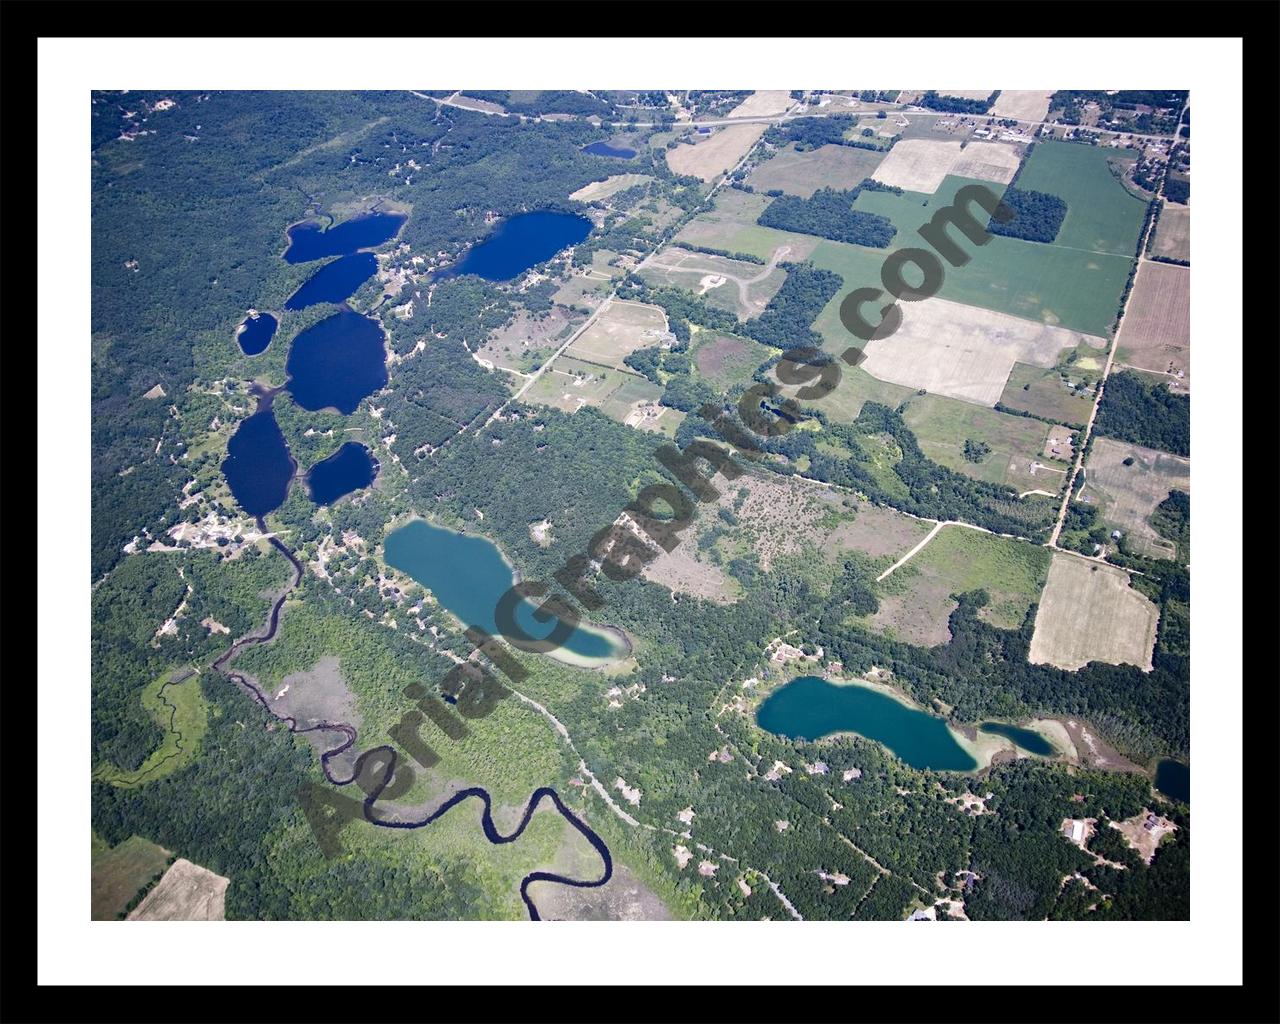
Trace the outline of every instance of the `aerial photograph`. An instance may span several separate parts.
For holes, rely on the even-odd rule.
[[[707,89],[97,90],[83,93],[89,134],[91,307],[91,390],[90,579],[78,578],[91,619],[88,737],[90,833],[74,891],[85,921],[1111,922],[1191,920],[1191,89],[1106,89],[1090,89]],[[1129,942],[1100,928],[1090,957]]]

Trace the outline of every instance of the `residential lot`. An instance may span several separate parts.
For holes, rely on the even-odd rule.
[[[1086,467],[1086,480],[1078,500],[1096,505],[1106,525],[1127,533],[1129,544],[1141,554],[1151,557],[1171,558],[1175,556],[1175,545],[1158,535],[1147,519],[1158,505],[1175,489],[1190,493],[1190,459],[1100,436],[1095,436]]]

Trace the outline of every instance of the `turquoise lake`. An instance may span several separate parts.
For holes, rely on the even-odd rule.
[[[882,744],[903,761],[914,767],[941,770],[970,771],[978,765],[957,741],[941,718],[909,707],[877,690],[857,684],[836,685],[818,677],[802,675],[771,694],[757,710],[757,724],[768,732],[796,739],[813,740],[839,732],[853,732]]]
[[[984,722],[978,726],[980,731],[1001,736],[1011,740],[1019,747],[1033,754],[1044,756],[1051,756],[1057,753],[1056,748],[1043,736],[1033,730],[996,722]]]
[[[431,591],[440,604],[466,624],[480,628],[492,635],[499,634],[494,615],[498,600],[514,583],[513,571],[494,544],[485,538],[456,532],[418,520],[397,529],[385,538],[385,559],[388,565],[406,574]],[[612,659],[625,655],[626,649],[622,641],[607,633],[581,626],[574,628],[562,650],[583,658]],[[534,617],[535,604],[525,600],[516,610],[516,623],[530,636],[541,639],[549,635],[557,623],[537,621]]]

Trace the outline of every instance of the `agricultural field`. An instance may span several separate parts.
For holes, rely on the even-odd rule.
[[[1055,553],[1037,613],[1028,659],[1033,664],[1049,663],[1072,672],[1093,661],[1115,664],[1133,664],[1150,671],[1158,618],[1158,608],[1132,586],[1124,570],[1061,552]]]
[[[662,307],[613,299],[586,331],[575,340],[564,355],[604,367],[621,368],[625,357],[634,351],[670,340],[666,317]]]
[[[695,142],[683,142],[667,151],[666,158],[671,170],[677,174],[697,177],[706,182],[711,182],[727,171],[734,167],[764,133],[766,124],[744,124],[715,129],[708,135]]]
[[[1164,202],[1156,228],[1151,248],[1150,255],[1182,260],[1190,262],[1190,223],[1191,215],[1189,206]]]
[[[569,198],[583,202],[591,202],[604,199],[635,186],[644,184],[652,180],[651,176],[640,174],[628,173],[611,176],[601,181],[590,183],[570,194]]]
[[[1031,606],[1038,600],[1049,568],[1050,551],[1035,544],[997,536],[961,526],[949,525],[940,528],[912,558],[876,584],[880,610],[862,620],[869,628],[903,641],[930,647],[950,640],[948,620],[957,603],[951,596],[984,588],[990,600],[978,615],[998,628],[1019,628]]]
[[[709,305],[735,314],[740,321],[759,316],[785,281],[786,272],[774,264],[788,255],[784,246],[775,252],[766,266],[691,251],[671,245],[651,258],[638,275],[651,286],[680,288],[704,297]]]
[[[851,189],[867,178],[873,177],[885,155],[880,153],[846,146],[828,145],[805,151],[797,151],[794,143],[790,143],[780,149],[769,159],[758,165],[748,179],[748,183],[759,192],[779,189],[789,194],[807,198],[820,188]]]
[[[574,313],[562,306],[557,305],[540,318],[536,318],[522,309],[510,324],[492,333],[477,353],[480,359],[502,368],[525,372],[532,372],[565,341],[584,319],[583,315]]]
[[[1080,251],[1074,248],[996,236],[980,249],[961,244],[973,257],[964,267],[948,268],[938,297],[1100,337],[1108,337],[1132,261],[1129,257]],[[837,272],[844,278],[845,287],[831,299],[814,325],[834,352],[841,352],[854,340],[839,319],[839,306],[849,291],[861,287],[880,287],[884,252],[824,239],[813,249],[812,258],[817,266]],[[957,190],[968,184],[985,184],[949,176],[936,194],[863,192],[854,203],[854,209],[881,214],[894,222],[901,238],[917,238],[916,230],[944,206],[950,205]],[[904,324],[915,310],[904,310]]]
[[[1190,269],[1175,265],[1144,261],[1140,265],[1120,331],[1116,357],[1122,364],[1167,376],[1171,391],[1181,394],[1190,391]]]
[[[1015,363],[999,401],[1001,405],[1047,419],[1052,419],[1060,422],[1084,425],[1093,406],[1094,388],[1078,389],[1072,386],[1082,379],[1079,372],[1072,374],[1070,366],[1057,366],[1049,369],[1024,363]],[[1064,372],[1071,383],[1064,381]]]
[[[178,858],[155,886],[128,916],[128,920],[199,921],[225,920],[225,894],[230,880],[182,858]]]
[[[91,920],[112,920],[125,911],[128,904],[143,888],[164,873],[170,855],[169,851],[136,835],[125,840],[114,847],[110,847],[95,835],[92,854],[91,903]]]
[[[758,90],[727,114],[729,118],[766,116],[784,113],[795,103],[788,90]]]
[[[1135,253],[1145,214],[1145,204],[1126,190],[1109,167],[1109,161],[1130,162],[1135,157],[1131,152],[1111,150],[1065,142],[1045,141],[1036,144],[1019,178],[1018,188],[1057,195],[1067,203],[1068,211],[1053,245],[1129,257]]]
[[[691,353],[694,365],[698,373],[712,383],[717,390],[724,391],[749,380],[756,369],[769,359],[775,351],[753,340],[728,336],[705,329],[700,329],[691,347]]]
[[[1147,557],[1174,558],[1176,551],[1173,543],[1159,536],[1148,520],[1157,505],[1175,489],[1190,493],[1190,459],[1096,435],[1087,461],[1085,483],[1077,500],[1091,504],[1098,508],[1102,521],[1109,527],[1124,531],[1129,548]],[[1125,459],[1133,459],[1131,465],[1125,465]]]
[[[744,252],[768,261],[777,249],[788,248],[790,261],[801,261],[808,257],[821,240],[814,236],[778,230],[757,225],[755,220],[772,200],[761,194],[746,193],[736,189],[725,189],[717,194],[712,210],[697,216],[685,226],[675,238],[675,242],[733,252]]]
[[[913,395],[906,399],[905,422],[915,434],[922,451],[935,462],[978,479],[1013,487],[1020,493],[1039,490],[1057,494],[1061,489],[1069,464],[1064,460],[1044,457],[1046,442],[1054,428],[1038,420],[1017,416],[935,395]],[[964,457],[964,445],[970,440],[987,445],[991,451],[977,464]]]
[[[1002,90],[989,112],[990,116],[1037,122],[1043,121],[1048,114],[1049,102],[1052,91],[1021,90]]]
[[[1052,368],[1063,351],[1087,343],[1103,350],[1104,340],[1065,329],[934,297],[911,304],[904,312],[902,326],[891,337],[865,342],[863,368],[878,379],[992,407],[1000,398],[1015,363],[1019,362]]]
[[[937,192],[945,179],[950,176],[973,178],[1007,184],[1015,173],[1021,154],[1017,147],[1006,143],[971,142],[966,145],[958,140],[928,139],[907,139],[897,143],[880,164],[874,176],[877,181],[912,192],[931,194]]]

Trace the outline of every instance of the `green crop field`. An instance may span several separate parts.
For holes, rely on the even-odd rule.
[[[1019,188],[1043,192],[1060,197],[1067,203],[1068,212],[1053,245],[1128,256],[1134,253],[1143,224],[1145,204],[1126,190],[1107,165],[1109,161],[1132,162],[1132,153],[1065,142],[1043,142],[1036,145],[1017,182]]]
[[[948,267],[939,297],[1101,336],[1108,336],[1132,262],[1131,258],[1093,253],[998,236],[979,249],[960,242],[973,257],[965,267]],[[823,239],[811,255],[814,265],[840,273],[846,284],[831,300],[814,324],[834,353],[857,341],[839,320],[839,307],[847,293],[858,287],[881,287],[881,268],[888,252]],[[975,182],[949,176],[935,197],[919,194],[862,193],[854,207],[881,214],[893,220],[899,231],[889,249],[924,244],[915,231],[941,207],[949,204],[958,188]],[[912,315],[906,303],[903,316]]]

